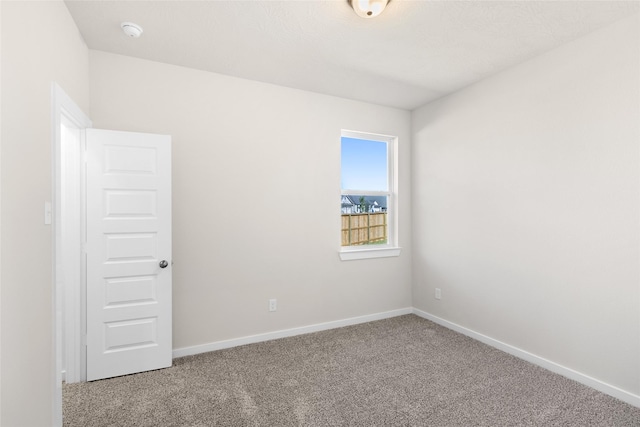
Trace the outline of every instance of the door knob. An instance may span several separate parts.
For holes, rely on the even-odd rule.
[[[168,262],[166,260],[162,260],[161,262],[160,260],[159,266],[162,268],[166,268],[168,266]]]

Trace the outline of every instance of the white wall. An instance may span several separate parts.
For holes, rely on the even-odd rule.
[[[54,372],[52,314],[53,305],[52,252],[52,228],[43,224],[43,202],[52,200],[51,162],[51,82],[55,81],[87,112],[89,106],[88,51],[64,4],[59,1],[33,2],[15,2],[1,1],[0,5],[2,12],[1,129],[2,135],[1,180],[1,295],[1,363],[0,368],[2,403],[2,416],[0,424],[4,426],[52,426]]]
[[[2,358],[2,310],[1,312],[2,304],[1,296],[2,290],[2,286],[1,282],[2,276],[0,273],[0,372],[1,374]],[[2,187],[2,183],[1,179],[2,175],[2,164],[1,160],[2,142],[2,115],[0,111],[0,190]],[[1,53],[2,41],[2,7],[0,3],[0,51]],[[0,424],[2,419],[2,380],[0,375]],[[1,110],[2,90],[2,71],[1,60],[0,62],[0,108]],[[1,240],[2,219],[1,197],[0,198],[0,242]],[[0,246],[0,271],[2,271],[2,266],[1,243]]]
[[[426,106],[412,114],[413,258],[413,305],[419,309],[577,371],[632,394],[640,395],[640,258],[639,199],[640,81],[638,16],[633,16]],[[434,299],[434,288],[442,289],[442,300]]]
[[[411,306],[411,274],[409,188],[410,112],[378,106],[97,51],[90,51],[91,117],[95,127],[168,134],[173,136],[173,158],[174,348],[178,349],[222,340],[399,309]],[[398,135],[400,149],[400,244],[405,247],[400,257],[340,262],[338,254],[340,242],[340,129],[344,129]],[[268,298],[278,298],[278,312],[268,313]]]

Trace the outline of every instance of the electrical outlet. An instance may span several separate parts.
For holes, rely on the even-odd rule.
[[[272,312],[276,311],[277,309],[277,300],[275,299],[270,299],[269,302],[269,311]]]
[[[439,288],[435,288],[435,298],[439,300],[441,299],[441,289]]]

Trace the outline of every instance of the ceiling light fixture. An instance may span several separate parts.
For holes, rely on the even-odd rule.
[[[365,18],[372,18],[377,16],[381,14],[384,10],[390,0],[347,0],[349,4],[353,9],[358,16]]]
[[[138,38],[143,32],[143,28],[138,25],[134,23],[130,22],[121,22],[121,27],[125,34],[130,37],[134,38]]]

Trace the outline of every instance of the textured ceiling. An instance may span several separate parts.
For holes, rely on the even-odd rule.
[[[89,48],[219,73],[347,98],[407,109],[412,109],[597,29],[640,10],[639,1],[469,1],[393,0],[382,15],[374,19],[362,19],[351,10],[346,0],[230,1],[79,1],[67,0],[66,4]],[[145,29],[140,39],[131,39],[124,35],[119,26],[122,21],[133,21]]]

